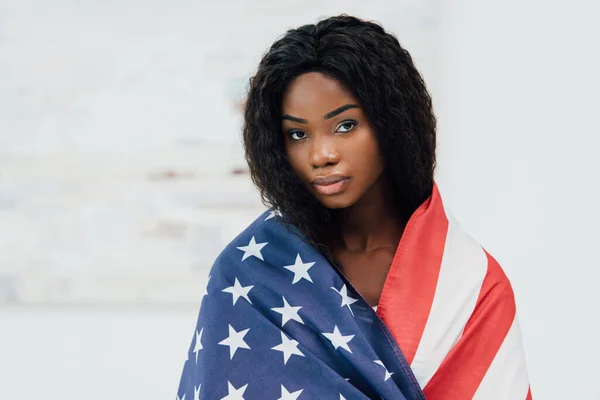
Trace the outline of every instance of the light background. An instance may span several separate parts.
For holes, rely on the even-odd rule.
[[[235,105],[262,52],[284,29],[316,20],[319,16],[345,12],[380,21],[411,51],[431,90],[439,122],[438,182],[447,203],[464,226],[501,262],[515,288],[534,399],[600,399],[599,291],[600,263],[596,254],[600,213],[597,109],[600,90],[600,6],[590,1],[394,1],[312,1],[140,2],[5,0],[0,3],[0,305],[0,398],[97,399],[173,399],[192,333],[208,261],[219,248],[262,209],[246,176],[231,176],[231,170],[243,165],[239,143],[239,119]]]

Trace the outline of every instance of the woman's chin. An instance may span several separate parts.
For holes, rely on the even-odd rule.
[[[346,196],[331,196],[324,198],[322,197],[318,198],[319,202],[325,207],[329,209],[342,209],[347,208],[353,205],[354,201]]]

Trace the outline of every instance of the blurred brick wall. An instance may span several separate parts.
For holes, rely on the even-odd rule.
[[[0,4],[0,304],[196,304],[210,264],[223,246],[264,209],[245,173],[239,137],[239,107],[247,83],[260,57],[273,40],[290,27],[314,21],[320,16],[345,12],[381,22],[407,46],[428,80],[435,76],[436,1],[361,2],[357,1],[225,2],[159,1],[87,2],[11,0]]]

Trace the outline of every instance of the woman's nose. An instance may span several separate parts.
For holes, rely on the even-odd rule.
[[[310,164],[314,169],[336,164],[340,161],[340,154],[335,145],[333,138],[325,138],[321,138],[313,139],[309,159]]]

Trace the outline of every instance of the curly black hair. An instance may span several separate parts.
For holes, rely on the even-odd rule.
[[[319,72],[344,84],[359,101],[376,133],[387,174],[392,184],[399,215],[407,219],[432,194],[434,180],[436,136],[436,119],[433,112],[431,99],[422,77],[415,67],[409,52],[402,47],[396,38],[377,24],[346,15],[340,15],[289,30],[270,47],[261,60],[256,73],[251,79],[244,111],[243,141],[251,178],[260,191],[263,203],[280,211],[286,221],[295,227],[314,245],[327,252],[325,236],[334,212],[322,206],[294,173],[287,159],[281,130],[282,100],[286,88],[293,79],[306,72]]]

